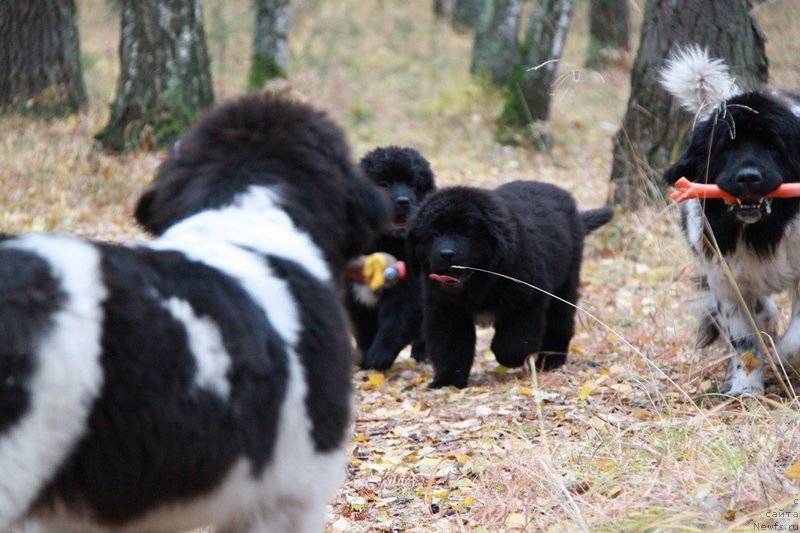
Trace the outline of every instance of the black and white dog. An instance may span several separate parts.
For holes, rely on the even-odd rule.
[[[30,520],[48,531],[182,531],[210,525],[221,531],[322,531],[327,501],[332,498],[345,474],[345,449],[350,422],[352,348],[340,299],[345,264],[389,222],[389,205],[353,162],[344,135],[326,116],[306,106],[266,96],[252,96],[209,111],[160,166],[152,187],[140,198],[136,219],[158,237],[150,243],[126,247],[43,233],[6,239],[0,243],[0,532]]]
[[[707,51],[692,46],[679,52],[670,59],[661,74],[661,84],[697,117],[687,150],[664,175],[670,185],[683,176],[694,182],[713,183],[738,200],[729,206],[721,200],[689,200],[682,205],[682,218],[686,238],[702,260],[707,288],[703,296],[705,317],[701,325],[701,344],[706,345],[714,341],[721,331],[737,352],[728,367],[722,390],[732,395],[764,392],[764,354],[758,334],[753,327],[775,339],[780,363],[797,367],[800,357],[800,198],[770,199],[765,197],[784,183],[800,181],[800,97],[768,88],[748,92],[738,87],[721,60],[710,58]],[[769,296],[783,290],[791,291],[793,306],[791,320],[783,336],[778,340],[779,311]]]
[[[393,286],[383,288],[375,293],[362,283],[351,283],[347,294],[346,303],[353,325],[357,344],[362,353],[360,367],[384,370],[390,367],[405,346],[412,344],[411,356],[418,361],[425,360],[425,350],[421,335],[423,316],[423,282],[420,276],[409,275]],[[435,178],[429,163],[417,150],[408,147],[388,146],[374,149],[363,157],[360,164],[366,175],[387,192],[393,208],[393,220],[391,229],[384,231],[370,248],[369,252],[386,252],[403,261],[408,261],[406,237],[408,223],[425,197],[435,189]]]

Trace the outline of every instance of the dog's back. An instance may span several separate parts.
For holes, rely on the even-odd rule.
[[[0,532],[30,518],[53,531],[179,531],[210,525],[229,531],[320,531],[327,503],[344,477],[350,402],[352,350],[339,297],[341,264],[358,252],[352,236],[373,237],[387,212],[378,191],[354,168],[339,130],[318,113],[298,105],[250,99],[212,113],[192,131],[185,148],[171,154],[137,213],[143,223],[156,220],[157,240],[131,248],[53,235],[34,235],[0,241]],[[245,155],[269,157],[269,162],[246,161],[229,175],[197,170],[212,154],[194,150],[210,123],[224,126],[226,114],[252,110],[254,105],[264,117],[250,141],[270,130],[269,116],[295,116],[282,122],[280,143],[291,145],[292,127],[305,131],[297,141],[308,157],[297,162],[290,151],[256,150],[248,143]],[[325,190],[326,209],[312,225],[303,195],[316,195]],[[305,172],[310,157],[318,173]],[[269,165],[268,177],[253,171]],[[337,228],[326,227],[319,221],[337,221]],[[213,199],[213,205],[204,209],[204,197]],[[319,188],[305,186],[317,178]]]

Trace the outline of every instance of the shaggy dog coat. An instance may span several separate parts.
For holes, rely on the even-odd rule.
[[[713,183],[738,199],[731,206],[720,200],[689,200],[681,205],[683,226],[687,240],[702,262],[704,277],[700,299],[704,309],[700,340],[702,345],[711,344],[721,333],[734,350],[721,390],[732,395],[764,392],[765,355],[759,332],[765,333],[777,342],[776,364],[800,368],[800,198],[770,199],[765,196],[783,183],[800,181],[800,97],[766,88],[748,92],[736,86],[721,60],[710,58],[707,51],[692,46],[672,56],[662,74],[662,84],[689,110],[695,114],[695,124],[688,147],[675,164],[664,173],[667,183],[672,184],[682,177],[700,183]],[[770,295],[788,289],[792,299],[791,320],[783,336],[778,338],[779,312]]]
[[[349,424],[352,350],[339,298],[345,265],[388,219],[388,205],[352,162],[342,131],[322,114],[300,104],[258,95],[213,109],[185,136],[160,167],[151,189],[141,196],[135,218],[158,238],[149,243],[126,247],[55,235],[27,235],[0,242],[0,532],[28,518],[47,531],[183,531],[211,525],[218,531],[322,531],[326,502],[332,498],[345,474],[345,453]]]
[[[347,296],[347,305],[354,327],[357,344],[362,353],[361,367],[384,370],[390,367],[404,347],[413,343],[411,356],[416,360],[425,360],[424,343],[420,340],[423,311],[423,281],[419,275],[409,275],[394,285],[372,292],[363,284],[351,283]],[[415,149],[390,146],[373,150],[362,158],[361,165],[367,176],[384,189],[389,196],[394,215],[391,229],[381,234],[377,241],[370,247],[370,252],[386,252],[400,260],[407,261],[406,232],[408,222],[425,196],[434,190],[434,175],[427,160]]]
[[[605,208],[579,213],[571,195],[558,187],[544,183],[519,181],[506,184],[493,191],[469,187],[452,187],[441,189],[428,197],[413,220],[409,232],[412,268],[427,277],[424,332],[427,354],[433,363],[435,374],[430,387],[453,385],[460,388],[466,386],[475,351],[475,323],[495,326],[491,348],[498,362],[508,367],[521,366],[531,354],[538,353],[537,365],[544,369],[555,368],[565,363],[569,343],[574,332],[574,306],[577,302],[584,235],[612,219],[612,209]],[[480,271],[459,269],[455,266],[472,267],[491,271],[529,283],[558,298],[504,278]]]

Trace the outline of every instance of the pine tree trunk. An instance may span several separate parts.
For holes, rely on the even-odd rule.
[[[695,43],[708,47],[711,55],[725,60],[740,86],[754,88],[767,81],[768,63],[764,47],[764,37],[750,13],[750,2],[746,0],[717,0],[710,2],[703,0],[648,0],[645,9],[640,47],[634,65],[631,81],[631,93],[622,126],[615,136],[611,177],[612,188],[610,196],[614,204],[636,209],[645,199],[663,198],[664,188],[660,174],[675,159],[684,137],[691,127],[692,117],[658,85],[658,71],[675,45]]]
[[[547,148],[551,144],[548,124],[552,89],[555,79],[572,17],[573,0],[540,0],[531,13],[529,25],[521,51],[521,61],[517,66],[510,82],[505,104],[500,120],[498,138],[502,142],[515,142],[522,131],[526,132],[524,136],[538,148]]]
[[[486,3],[492,0],[453,0],[452,23],[455,30],[464,32],[472,29],[476,27],[480,20]]]
[[[433,0],[433,8],[434,14],[437,18],[441,18],[445,16],[445,0]]]
[[[0,96],[0,112],[29,113],[46,117],[69,114],[78,110],[87,101],[80,62],[79,37],[77,22],[77,13],[74,0],[0,0]]]
[[[587,68],[598,69],[605,68],[610,62],[610,52],[616,51],[629,51],[629,19],[628,0],[590,0],[590,33],[586,64]]]
[[[492,82],[499,85],[507,84],[518,61],[518,38],[522,5],[522,0],[491,0],[486,4],[486,9],[476,30],[472,53],[471,73],[475,76],[487,75]]]
[[[118,80],[116,97],[111,106],[111,116],[107,125],[96,137],[108,151],[121,151],[134,148],[150,149],[174,142],[195,121],[199,112],[211,106],[213,97],[200,0],[121,0],[122,34],[120,45],[121,72]]]
[[[287,78],[286,73],[289,57],[288,37],[289,25],[289,0],[256,0],[256,25],[254,33],[253,54],[248,80],[248,89],[254,90],[262,87],[266,81],[275,78]]]

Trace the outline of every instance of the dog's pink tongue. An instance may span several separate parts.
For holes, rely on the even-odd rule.
[[[435,273],[429,273],[429,279],[442,283],[449,282],[457,282],[460,280],[453,276],[437,274]]]

